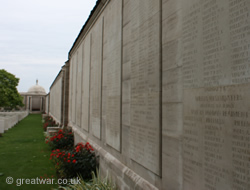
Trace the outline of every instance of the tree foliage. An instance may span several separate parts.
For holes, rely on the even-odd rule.
[[[21,95],[18,93],[17,88],[16,88],[19,82],[19,78],[16,78],[15,75],[12,74],[3,69],[1,69],[0,72],[0,107],[7,108],[11,109],[16,108],[19,106],[23,106],[22,99],[23,99]]]

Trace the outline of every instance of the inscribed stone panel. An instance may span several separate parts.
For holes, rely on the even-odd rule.
[[[121,118],[121,39],[122,35],[121,31],[122,25],[121,19],[122,7],[122,1],[112,1],[109,5],[104,14],[104,28],[103,61],[103,89],[105,89],[106,93],[103,93],[103,104],[105,104],[103,107],[103,118],[105,125],[106,139],[106,143],[120,152],[120,139],[121,133],[120,129],[121,123],[120,124]]]
[[[90,35],[88,35],[85,39],[83,43],[83,50],[82,57],[83,55],[82,70],[82,75],[83,73],[82,80],[82,93],[81,91],[82,97],[82,117],[81,126],[84,130],[88,131],[89,129],[89,89],[90,65]]]
[[[131,159],[142,165],[160,176],[160,150],[161,137],[160,132],[161,128],[160,123],[160,61],[160,12],[160,1],[154,1],[148,0],[141,4],[138,5],[139,1],[130,1],[132,10],[131,9],[130,22],[131,30],[130,34],[131,54],[131,63],[130,67],[131,71],[131,80],[130,84],[131,88],[130,112],[130,141],[131,145],[130,154]]]
[[[200,1],[195,0],[191,1],[183,1],[183,33],[182,44],[183,50],[182,54],[183,64],[183,79],[185,88],[208,86],[226,85],[244,83],[250,82],[250,73],[249,60],[250,56],[249,52],[250,38],[250,18],[249,14],[250,8],[250,4],[248,0],[236,1],[232,0],[208,1]]]
[[[250,84],[245,84],[228,86],[212,87],[192,89],[188,89],[184,91],[184,120],[183,153],[183,165],[184,189],[188,189],[192,188],[199,189],[214,189],[218,190],[223,189],[249,189],[250,185],[250,175],[249,171],[250,167],[249,153],[250,141],[249,137],[250,131],[249,127],[250,121]]]
[[[72,123],[75,124],[76,122],[76,95],[77,79],[76,81],[77,75],[77,69],[76,54],[75,54],[72,59],[73,59],[72,70],[72,76],[73,80],[72,89]]]
[[[73,122],[72,121],[72,109],[73,97],[72,99],[73,95],[72,96],[73,88],[73,60],[70,60],[70,69],[69,84],[69,123]]]
[[[91,86],[90,91],[90,127],[92,132],[94,136],[100,139],[101,137],[101,102],[102,104],[101,96],[102,74],[102,19],[99,19],[95,24],[91,31],[91,77],[90,82]]]
[[[191,0],[193,1],[183,1],[183,23],[182,52],[183,72],[184,94],[184,136],[183,147],[184,155],[183,172],[184,178],[183,185],[184,189],[212,189],[216,190],[223,189],[249,189],[250,185],[249,181],[250,177],[248,172],[250,168],[249,155],[249,138],[245,136],[249,133],[249,96],[250,68],[249,64],[250,56],[249,52],[250,42],[250,18],[249,14],[250,8],[250,2],[246,0],[237,1],[233,0],[207,1]],[[229,86],[233,84],[238,84],[234,86]]]
[[[81,91],[82,83],[81,85],[82,81],[82,46],[79,46],[78,50],[77,51],[77,78],[76,95],[76,125],[79,127],[81,127],[81,95],[82,97]]]

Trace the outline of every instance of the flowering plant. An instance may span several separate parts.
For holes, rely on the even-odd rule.
[[[65,130],[59,130],[54,136],[50,137],[46,137],[46,144],[47,142],[50,146],[52,150],[59,149],[68,149],[73,147],[74,145],[74,137],[71,130],[63,129]]]
[[[87,144],[79,143],[75,146],[73,150],[63,150],[57,149],[52,151],[50,158],[54,163],[58,172],[59,173],[61,178],[70,178],[77,177],[78,175],[82,176],[83,179],[88,180],[92,178],[91,173],[92,171],[96,171],[97,163],[97,158],[96,158],[94,150],[88,142],[86,143]]]

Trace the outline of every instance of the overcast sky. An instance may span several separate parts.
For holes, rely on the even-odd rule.
[[[81,29],[88,17],[96,2],[96,0],[17,0],[0,0],[1,4],[0,9],[0,69],[4,69],[13,74],[20,79],[18,89],[19,92],[26,92],[33,84],[34,86],[37,78],[39,81],[39,85],[43,86],[48,93],[50,86],[68,57],[68,53]]]

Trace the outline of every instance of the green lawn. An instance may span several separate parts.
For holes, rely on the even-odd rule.
[[[16,126],[9,130],[0,137],[0,190],[10,190],[14,189],[31,190],[43,190],[50,189],[58,187],[57,185],[48,185],[44,184],[36,185],[31,183],[37,183],[41,177],[45,178],[54,179],[54,184],[56,179],[56,172],[52,163],[49,159],[51,151],[50,152],[49,145],[45,144],[42,125],[42,118],[40,114],[31,114],[17,124]],[[13,184],[10,185],[6,183],[6,177],[12,177],[14,181]],[[26,183],[30,183],[31,184],[20,184],[22,179],[27,179]]]

